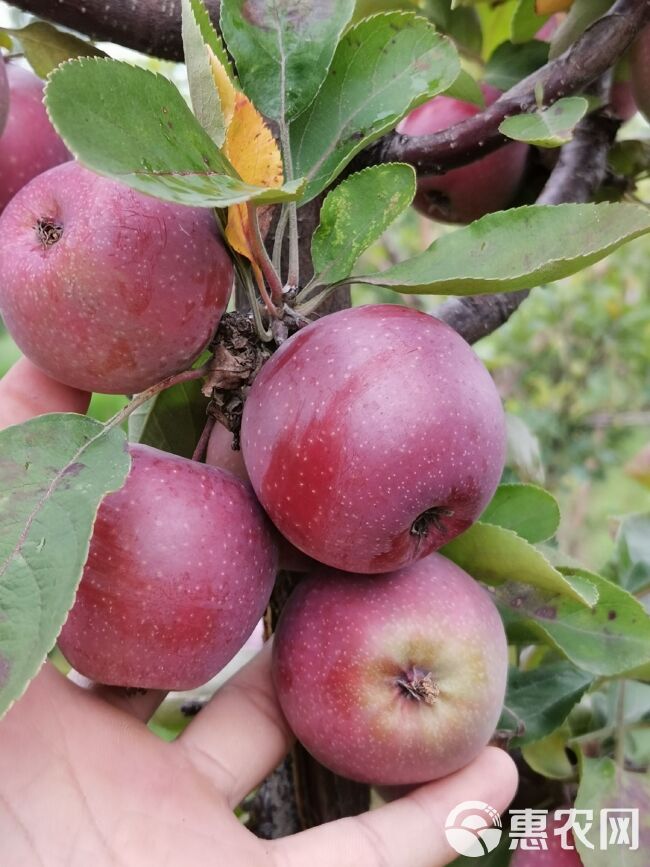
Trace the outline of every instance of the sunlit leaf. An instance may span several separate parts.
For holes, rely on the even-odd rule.
[[[73,154],[90,169],[118,180],[141,192],[182,204],[206,207],[224,207],[241,202],[272,203],[296,198],[302,184],[299,180],[276,190],[248,184],[236,177],[233,168],[195,118],[176,87],[164,77],[123,62],[91,59],[66,62],[52,74],[46,89],[46,102],[51,119]]]
[[[221,27],[229,49],[235,59],[243,90],[260,111],[270,118],[289,120],[301,113],[312,101],[325,77],[340,36],[354,9],[354,0],[318,0],[312,3],[301,0],[221,0]]]
[[[650,232],[650,211],[637,205],[603,203],[582,205],[526,206],[488,215],[465,227],[441,237],[423,253],[392,267],[381,273],[355,277],[356,282],[387,287],[399,292],[414,293],[472,295],[529,288],[571,275],[600,260],[625,243]]]

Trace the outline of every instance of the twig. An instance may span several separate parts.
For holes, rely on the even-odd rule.
[[[92,39],[113,42],[147,54],[180,62],[183,58],[181,27],[181,0],[88,0],[15,0],[11,0],[12,5],[36,16],[83,33]],[[219,20],[219,0],[206,0],[206,4],[215,23]]]
[[[192,461],[204,462],[211,433],[215,426],[216,420],[212,414],[208,414],[206,420],[202,433],[192,456]]]
[[[544,105],[548,105],[565,96],[586,90],[590,84],[608,71],[627,50],[644,24],[650,21],[650,0],[618,0],[609,12],[589,27],[575,43],[560,57],[550,62],[517,84],[482,112],[446,130],[425,136],[408,136],[396,133],[391,133],[363,152],[355,162],[355,168],[385,162],[400,161],[412,164],[420,173],[433,174],[440,173],[475,160],[503,146],[509,140],[499,132],[499,126],[506,117],[536,108],[538,92],[542,89]]]
[[[618,123],[605,113],[600,112],[588,116],[576,128],[573,140],[563,147],[558,162],[538,200],[539,204],[583,203],[590,200],[601,184],[607,170],[607,154],[616,134]],[[517,292],[453,298],[446,302],[436,311],[436,315],[460,333],[469,343],[473,343],[496,330],[506,322],[528,296],[530,290],[522,290]]]
[[[144,391],[134,396],[128,404],[105,423],[105,429],[109,430],[119,426],[139,407],[163,391],[178,384],[200,379],[208,375],[210,366],[206,365],[199,368],[189,370],[168,377]]]

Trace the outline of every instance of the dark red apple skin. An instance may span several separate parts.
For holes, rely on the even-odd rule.
[[[480,515],[494,493],[503,469],[506,441],[504,414],[497,390],[485,367],[457,333],[430,315],[396,305],[373,305],[334,313],[299,331],[283,344],[258,375],[245,405],[241,436],[244,459],[256,494],[279,531],[295,546],[317,561],[352,572],[377,573],[389,571],[425,556],[468,528]],[[433,508],[438,511],[427,520],[421,516]]]
[[[639,110],[647,120],[650,119],[650,27],[645,27],[635,41],[630,51],[630,80],[634,97]]]
[[[34,177],[51,168],[71,159],[71,155],[49,121],[43,102],[43,82],[31,72],[13,63],[8,63],[6,67],[9,89],[9,108],[5,127],[0,137],[0,214],[17,192]]]
[[[217,422],[210,435],[206,453],[205,464],[227,470],[246,482],[250,483],[241,450],[233,450],[233,434],[222,425]],[[279,553],[279,570],[303,573],[309,571],[316,565],[315,561],[293,546],[282,536],[276,532],[276,541]]]
[[[567,820],[566,816],[556,821],[554,813],[550,813],[547,824],[547,850],[531,851],[518,848],[514,853],[509,867],[583,867],[583,863],[576,849],[562,849],[562,836],[554,834],[554,830],[565,825]],[[568,840],[571,846],[575,846],[573,834],[569,831]]]
[[[419,177],[414,205],[419,212],[432,219],[448,223],[469,223],[491,212],[507,208],[511,204],[522,181],[528,154],[528,145],[514,142],[472,163],[436,176]],[[410,136],[425,135],[443,130],[474,116],[481,110],[478,106],[445,96],[438,96],[418,107],[405,118],[397,128],[397,132]],[[501,92],[487,85],[481,85],[488,106],[497,99]]]
[[[212,429],[208,442],[205,460],[206,464],[227,470],[248,483],[249,479],[241,450],[233,448],[233,434],[225,427],[217,422]]]
[[[114,685],[172,690],[193,689],[208,681],[230,661],[252,633],[269,600],[277,568],[277,553],[272,529],[248,486],[229,473],[140,445],[131,445],[132,466],[124,488],[106,497],[99,508],[87,562],[74,605],[58,641],[66,660],[80,673],[94,681]]]
[[[212,212],[176,205],[145,196],[69,162],[39,176],[19,192],[0,218],[0,310],[15,341],[30,360],[55,379],[82,390],[109,393],[138,393],[164,378],[187,368],[211,339],[229,298],[233,280],[232,263],[218,235]],[[40,227],[57,227],[45,243],[38,232]]]
[[[412,566],[372,578],[323,568],[302,581],[291,596],[281,616],[274,639],[273,679],[283,712],[296,737],[317,760],[341,776],[376,785],[399,785],[420,783],[448,775],[468,764],[490,740],[501,712],[507,677],[507,643],[500,617],[486,590],[456,565],[435,553]],[[432,705],[409,695],[397,682],[413,671],[430,673],[439,692]]]

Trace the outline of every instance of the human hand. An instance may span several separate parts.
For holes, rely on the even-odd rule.
[[[233,809],[280,762],[293,740],[277,703],[270,677],[270,646],[222,687],[176,742],[167,744],[150,732],[145,723],[162,696],[154,692],[129,698],[123,691],[105,688],[82,689],[47,663],[23,696],[0,723],[0,862],[3,867],[116,867],[178,867],[189,864],[235,867],[381,867],[442,867],[455,857],[444,836],[444,820],[451,808],[466,800],[483,800],[500,810],[507,806],[517,785],[513,761],[503,751],[488,747],[470,766],[446,779],[420,787],[400,799],[361,816],[340,820],[276,841],[259,840],[236,819]],[[57,411],[86,412],[89,396],[51,381],[24,359],[0,383],[0,426],[18,423],[40,413]]]

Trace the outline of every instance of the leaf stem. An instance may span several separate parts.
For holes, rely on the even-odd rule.
[[[121,425],[136,409],[161,392],[175,385],[205,377],[210,372],[207,364],[202,367],[188,370],[168,377],[135,396],[126,406],[105,423],[104,428],[106,432]]]
[[[622,772],[625,767],[625,738],[626,734],[625,719],[625,706],[626,684],[625,680],[621,680],[618,685],[618,690],[616,710],[616,737],[615,760],[617,766]]]
[[[289,217],[289,211],[287,205],[283,205],[281,211],[276,228],[272,258],[273,265],[277,273],[281,274],[282,258],[282,251],[285,233]]]
[[[272,339],[272,332],[264,327],[261,316],[258,301],[251,277],[250,270],[247,270],[242,273],[242,278],[247,295],[249,304],[252,312],[256,329],[258,336],[262,342],[270,342]]]
[[[271,297],[274,303],[282,306],[283,287],[280,279],[269,256],[262,238],[259,224],[257,208],[249,201],[247,207],[252,234],[252,239],[253,252],[271,291]],[[278,318],[278,312],[273,303],[266,301],[267,293],[259,288],[270,315],[274,318]]]
[[[289,289],[295,289],[299,284],[299,241],[297,211],[297,206],[295,202],[290,202],[287,208],[289,220],[289,259],[287,277],[287,285]],[[294,176],[288,126],[283,118],[279,123],[280,139],[286,179],[289,183],[294,180]]]

